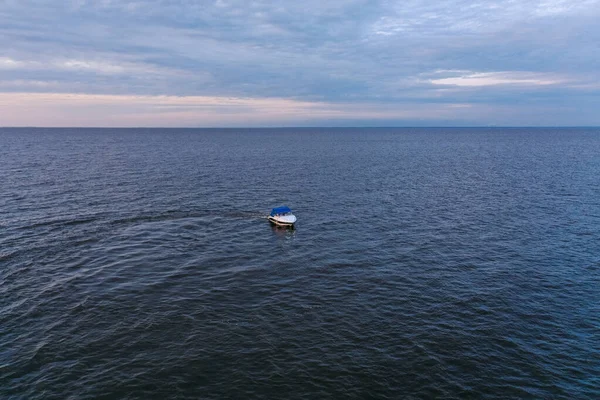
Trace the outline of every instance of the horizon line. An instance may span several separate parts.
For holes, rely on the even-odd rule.
[[[428,129],[437,128],[468,128],[472,129],[489,128],[600,128],[600,125],[422,125],[418,126],[412,125],[376,126],[328,126],[316,125],[314,126],[224,126],[203,127],[193,126],[182,126],[178,127],[160,126],[139,126],[135,127],[119,126],[0,126],[0,129],[226,129],[230,130],[237,129],[391,129],[424,128]]]

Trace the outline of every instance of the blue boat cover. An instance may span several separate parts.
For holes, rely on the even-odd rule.
[[[289,207],[285,206],[283,206],[279,207],[273,208],[270,215],[273,216],[277,214],[282,214],[291,212],[291,210]]]

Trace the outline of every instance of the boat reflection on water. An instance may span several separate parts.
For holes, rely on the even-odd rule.
[[[272,223],[270,223],[271,228],[274,235],[280,239],[288,239],[294,237],[296,233],[296,229],[294,225],[288,226],[283,226]]]

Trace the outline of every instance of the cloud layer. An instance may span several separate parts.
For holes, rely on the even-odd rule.
[[[194,2],[185,0],[76,0],[60,2],[49,0],[3,0],[0,9],[0,126],[16,125],[133,126],[242,126],[333,125],[600,125],[600,43],[600,0],[565,1],[559,0],[475,2],[471,1],[365,1],[361,0],[241,1]]]

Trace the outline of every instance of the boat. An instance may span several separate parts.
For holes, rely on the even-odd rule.
[[[292,213],[291,209],[286,206],[279,207],[273,208],[268,218],[269,221],[277,225],[284,226],[293,226],[297,219]]]

